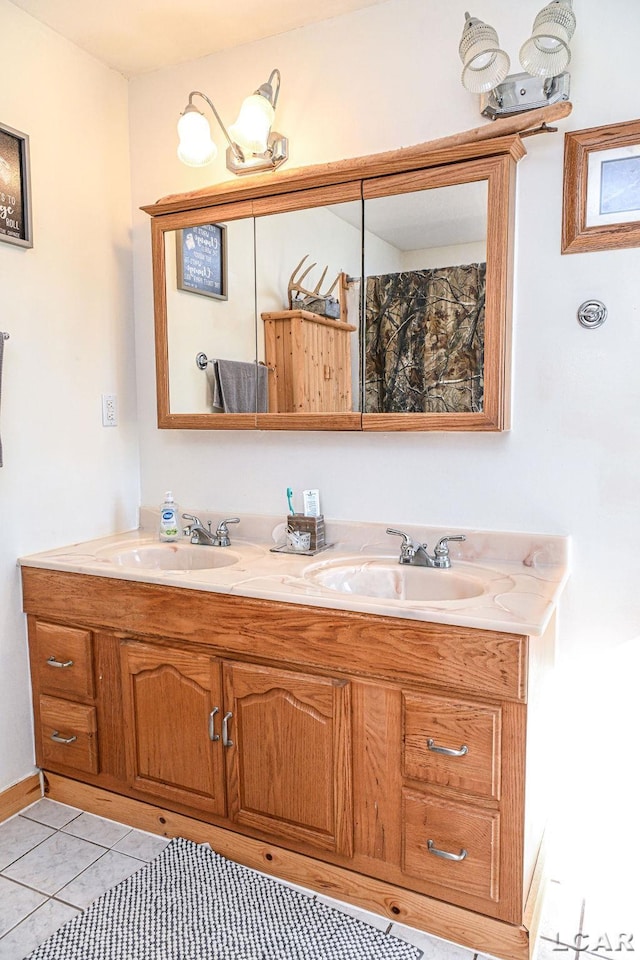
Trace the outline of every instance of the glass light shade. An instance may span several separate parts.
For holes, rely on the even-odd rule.
[[[268,145],[268,139],[275,114],[272,105],[266,98],[259,94],[253,94],[243,101],[237,121],[229,129],[230,137],[247,153],[261,154],[266,152]]]
[[[467,14],[467,19],[459,46],[459,54],[463,63],[462,84],[470,93],[485,93],[495,88],[509,74],[510,60],[506,52],[500,48],[497,32],[493,27]]]
[[[531,36],[523,45],[520,51],[520,61],[523,68],[532,76],[545,77],[557,76],[565,70],[569,63],[571,56],[569,44],[575,30],[576,19],[571,6],[571,0],[556,0],[543,8],[535,18]]]
[[[213,161],[217,154],[217,148],[211,137],[210,126],[205,116],[193,106],[186,108],[179,118],[178,125],[179,144],[177,153],[180,160],[188,166],[203,166]]]

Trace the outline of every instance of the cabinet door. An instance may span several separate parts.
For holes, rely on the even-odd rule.
[[[226,739],[229,811],[232,820],[249,828],[347,855],[352,853],[351,722],[350,713],[350,684],[346,681],[306,675],[262,666],[225,662],[223,668],[228,735]]]
[[[157,647],[130,641],[123,644],[121,650],[125,728],[128,732],[127,753],[127,770],[130,785],[138,791],[221,815],[225,812],[224,773],[219,730],[219,714],[221,706],[220,665],[216,660],[207,655],[170,647]]]

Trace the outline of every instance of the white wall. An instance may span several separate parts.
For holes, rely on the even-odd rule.
[[[156,429],[149,225],[145,215],[134,212],[137,351],[143,504],[155,504],[170,487],[183,505],[224,514],[245,511],[285,512],[285,488],[320,487],[327,516],[443,525],[572,534],[574,546],[572,578],[561,605],[559,658],[562,714],[551,750],[559,755],[564,850],[580,866],[606,857],[575,827],[578,811],[594,814],[607,807],[608,846],[629,847],[629,823],[624,821],[620,785],[608,775],[628,759],[616,748],[638,728],[619,710],[612,720],[620,677],[627,676],[640,634],[637,545],[640,534],[640,401],[638,383],[640,275],[638,249],[560,256],[563,132],[637,117],[639,5],[636,0],[611,0],[604,18],[599,0],[577,0],[572,77],[573,113],[556,134],[525,140],[528,156],[519,164],[514,351],[513,430],[502,435],[381,435],[160,431]],[[225,120],[232,122],[242,97],[277,65],[283,76],[276,126],[291,138],[290,168],[409,145],[480,125],[476,100],[462,89],[457,49],[466,0],[391,0],[367,10],[139,78],[130,84],[133,194],[134,208],[163,196],[229,178],[221,155],[213,168],[194,170],[181,166],[176,157],[175,122],[192,88],[207,91]],[[527,35],[541,0],[513,4],[484,0],[474,12],[498,26],[516,72],[519,46]],[[575,320],[580,302],[595,297],[606,301],[610,316],[602,330],[586,332]]]
[[[33,772],[30,692],[17,556],[136,526],[138,494],[137,432],[134,385],[130,202],[126,82],[5,0],[0,0],[0,20],[3,45],[0,61],[0,122],[30,135],[34,249],[22,249],[0,241],[0,329],[11,333],[5,347],[0,428],[5,459],[0,474],[0,753],[0,790]],[[121,425],[114,429],[101,427],[101,392],[117,393]]]

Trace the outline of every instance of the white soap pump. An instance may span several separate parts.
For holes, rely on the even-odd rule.
[[[164,501],[160,508],[159,537],[160,541],[169,542],[177,541],[180,537],[181,533],[178,506],[175,502],[173,495],[171,491],[167,491],[165,495]]]

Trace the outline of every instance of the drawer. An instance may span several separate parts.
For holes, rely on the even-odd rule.
[[[500,814],[495,811],[484,810],[435,798],[417,791],[403,790],[403,821],[404,825],[402,870],[405,874],[454,890],[493,901],[499,900]]]
[[[35,685],[40,692],[75,699],[92,699],[94,695],[94,680],[93,676],[91,635],[89,631],[52,624],[37,620],[32,637],[32,663]]]
[[[93,707],[47,696],[40,696],[40,726],[43,760],[45,767],[49,764],[62,765],[93,774],[98,773],[97,736],[96,711]]]
[[[407,778],[429,782],[481,797],[499,799],[500,793],[501,707],[467,700],[441,697],[404,692],[403,697],[403,774]]]

